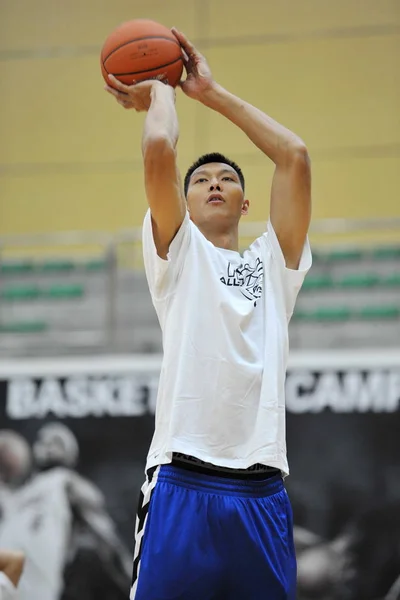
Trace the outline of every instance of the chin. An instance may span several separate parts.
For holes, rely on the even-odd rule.
[[[44,461],[37,464],[37,467],[40,472],[42,472],[50,470],[54,468],[64,467],[66,466],[62,461],[56,460],[47,460],[49,461]]]

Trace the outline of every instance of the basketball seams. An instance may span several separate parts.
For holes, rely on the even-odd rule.
[[[162,65],[160,65],[156,67],[149,68],[139,71],[123,73],[114,73],[112,74],[116,77],[120,76],[137,75],[153,71],[157,71],[169,66],[173,65],[182,60],[180,56],[178,58],[172,61]],[[109,73],[105,65],[104,66],[105,70]]]
[[[103,63],[104,63],[117,51],[127,45],[136,42],[147,40],[149,39],[154,40],[165,40],[170,42],[176,45],[180,48],[181,47],[178,41],[170,38],[166,36],[160,36],[156,35],[158,36],[147,36],[136,38],[135,38],[124,43],[117,47],[113,48],[113,50],[103,59]]]

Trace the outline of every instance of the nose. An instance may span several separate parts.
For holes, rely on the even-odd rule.
[[[211,181],[209,187],[209,191],[221,191],[221,186],[220,182],[216,179],[215,179]]]

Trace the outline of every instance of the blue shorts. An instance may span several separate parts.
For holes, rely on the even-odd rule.
[[[164,465],[157,468],[151,479],[146,481],[142,489],[136,525],[136,540],[131,600],[296,600],[296,562],[293,539],[293,528],[291,507],[281,476],[275,476],[261,481],[234,479],[196,473],[172,465]]]

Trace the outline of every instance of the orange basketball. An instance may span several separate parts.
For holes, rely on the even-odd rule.
[[[152,79],[160,79],[174,87],[179,83],[183,69],[181,49],[178,41],[168,28],[154,21],[142,19],[138,19],[123,23],[110,34],[104,43],[101,53],[101,65],[102,73],[106,83],[110,85],[108,74],[112,74],[121,82],[128,85],[132,84],[134,80],[137,82]]]

